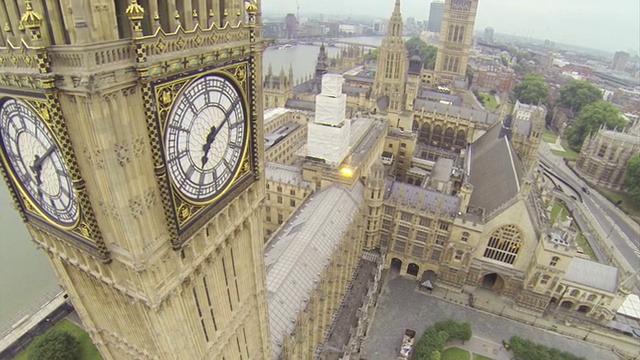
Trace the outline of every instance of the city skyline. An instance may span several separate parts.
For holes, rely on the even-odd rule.
[[[613,52],[622,51],[638,54],[640,41],[640,19],[637,15],[640,11],[640,4],[633,0],[618,0],[618,6],[613,7],[602,1],[588,0],[584,1],[570,0],[559,2],[548,0],[533,2],[518,0],[507,2],[496,0],[481,0],[478,9],[475,30],[479,31],[490,25],[498,33],[550,40],[557,42]],[[377,17],[384,19],[388,17],[393,7],[393,0],[377,0],[373,2],[362,0],[354,0],[346,3],[338,0],[326,0],[321,3],[312,2],[307,0],[267,0],[262,2],[265,14],[273,13],[296,12],[298,2],[301,14],[316,13],[332,14],[328,9],[341,9],[340,14],[357,16],[362,15]],[[420,21],[428,19],[430,1],[414,0],[402,0],[402,10],[403,18],[413,17]]]

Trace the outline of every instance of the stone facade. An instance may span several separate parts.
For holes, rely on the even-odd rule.
[[[439,83],[449,83],[455,80],[465,80],[466,74],[469,57],[470,49],[473,42],[473,31],[478,3],[478,0],[446,0],[445,5],[439,44],[435,68],[436,77]]]
[[[289,166],[282,164],[272,162],[267,164],[265,176],[267,181],[266,184],[266,194],[263,219],[264,223],[265,239],[265,243],[275,231],[276,232],[305,201],[311,195],[314,190],[313,186],[310,182],[302,180],[300,168],[295,166]]]
[[[521,158],[527,170],[531,168],[537,163],[537,158],[540,145],[542,141],[542,135],[545,129],[545,121],[547,110],[545,106],[540,106],[523,104],[516,100],[512,115],[512,140],[515,150]]]
[[[371,98],[374,102],[374,108],[380,111],[386,111],[394,113],[398,113],[404,110],[406,101],[405,88],[407,77],[408,66],[407,51],[405,47],[403,36],[403,23],[400,11],[400,0],[396,0],[393,12],[389,22],[387,35],[379,49],[376,74]]]
[[[284,69],[281,69],[278,76],[274,75],[270,64],[267,74],[264,79],[263,84],[263,96],[265,109],[273,108],[284,107],[288,99],[292,98],[293,94],[294,81],[293,72],[293,68],[290,66],[288,75],[286,75]]]
[[[270,358],[260,207],[264,196],[264,143],[247,140],[254,152],[239,178],[246,179],[245,185],[235,184],[224,199],[204,204],[182,204],[178,211],[171,199],[178,201],[178,189],[166,184],[167,164],[162,161],[161,126],[155,123],[153,113],[170,109],[179,88],[200,75],[223,72],[237,82],[251,122],[260,125],[251,129],[257,139],[262,137],[262,101],[247,94],[261,88],[263,40],[259,9],[240,0],[227,1],[228,10],[208,17],[203,3],[168,1],[165,7],[144,9],[134,1],[114,1],[95,4],[48,1],[46,12],[41,1],[7,2],[10,9],[7,26],[10,44],[3,41],[0,70],[3,85],[0,98],[17,97],[37,110],[58,141],[73,182],[81,218],[77,225],[62,227],[38,213],[28,199],[13,195],[33,239],[43,248],[85,327],[104,359],[127,359]],[[24,43],[19,40],[22,28],[27,30]],[[21,80],[7,83],[7,76]],[[11,189],[21,186],[9,180]]]
[[[603,129],[600,129],[597,133],[589,135],[584,142],[576,166],[576,170],[582,177],[591,182],[604,187],[615,190],[622,190],[624,185],[624,175],[626,170],[627,162],[640,152],[640,140],[637,136],[626,133]]]

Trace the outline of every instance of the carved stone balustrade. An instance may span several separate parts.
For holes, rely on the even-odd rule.
[[[125,67],[134,65],[135,55],[131,39],[81,46],[55,46],[48,49],[51,62],[52,72],[63,75],[78,75],[82,73],[91,73],[121,69]]]

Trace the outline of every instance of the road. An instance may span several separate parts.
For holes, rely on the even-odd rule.
[[[606,238],[604,239],[605,243],[611,243],[620,253],[620,254],[632,269],[637,269],[637,264],[640,264],[640,235],[639,226],[629,218],[595,190],[588,194],[582,193],[573,195],[578,198],[582,197],[582,202],[578,204],[586,213],[591,215],[591,220],[595,220],[594,227],[599,227],[602,233]],[[582,187],[589,187],[570,169],[569,169],[561,158],[546,151],[541,151],[540,156],[543,161],[552,172],[572,186],[580,193]]]

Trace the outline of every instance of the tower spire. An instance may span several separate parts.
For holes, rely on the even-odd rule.
[[[372,94],[375,100],[379,110],[387,110],[398,113],[404,109],[405,99],[404,99],[408,61],[407,60],[407,51],[402,37],[403,33],[403,22],[400,10],[400,0],[395,0],[395,5],[389,23],[387,35],[383,40],[379,50],[376,75],[374,81],[374,86]],[[389,71],[382,71],[382,69],[392,69]]]
[[[403,22],[401,12],[400,4],[400,0],[395,0],[394,10],[393,11],[389,23],[389,29],[386,37],[397,38],[401,38],[403,34]]]

